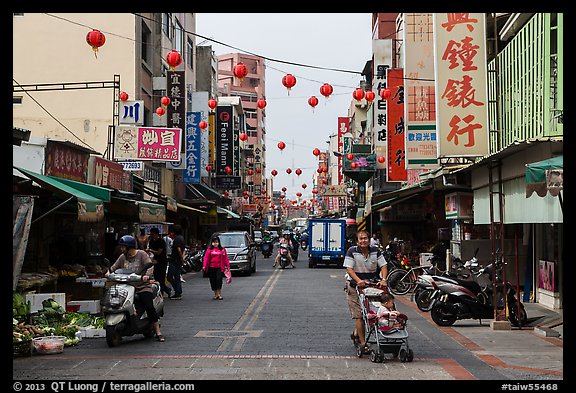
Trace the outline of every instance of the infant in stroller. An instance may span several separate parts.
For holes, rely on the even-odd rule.
[[[385,332],[393,330],[395,328],[404,328],[406,323],[407,318],[406,315],[396,311],[394,300],[394,296],[390,293],[383,292],[380,296],[380,302],[381,304],[378,308],[375,316],[378,320],[378,325],[381,331]],[[372,315],[369,312],[369,319]]]
[[[375,362],[381,362],[385,360],[384,353],[390,353],[399,358],[401,362],[412,362],[414,354],[408,343],[408,333],[406,327],[408,316],[395,310],[394,297],[386,291],[378,290],[374,288],[367,288],[359,294],[361,301],[363,316],[367,333],[366,342],[370,344],[376,344],[371,347],[370,361]],[[357,350],[357,356],[362,356],[361,352]]]

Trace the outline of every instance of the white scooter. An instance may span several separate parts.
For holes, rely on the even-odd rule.
[[[142,275],[136,273],[131,269],[119,269],[108,275],[107,280],[113,284],[109,284],[101,303],[103,315],[105,319],[106,341],[109,347],[119,346],[123,336],[124,337],[142,333],[146,338],[153,337],[154,333],[153,324],[148,320],[147,315],[142,306],[138,301],[138,296],[135,292],[135,287],[129,283],[142,282]],[[159,285],[153,284],[153,303],[159,317],[162,317],[164,313],[163,309],[164,304]],[[141,273],[146,271],[152,264],[147,264]]]

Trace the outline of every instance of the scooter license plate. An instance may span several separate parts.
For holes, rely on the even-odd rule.
[[[322,255],[322,260],[330,260],[330,256],[324,255],[323,257]]]

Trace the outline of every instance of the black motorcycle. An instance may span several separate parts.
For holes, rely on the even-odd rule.
[[[273,244],[271,241],[267,240],[261,244],[261,251],[263,255],[264,258],[269,258],[273,253]]]
[[[438,290],[430,310],[433,321],[440,326],[451,326],[456,320],[467,319],[494,319],[494,306],[493,302],[494,292],[491,275],[495,274],[495,282],[501,282],[501,274],[503,265],[501,257],[497,257],[496,261],[479,270],[478,274],[473,275],[475,279],[469,284],[461,282],[457,284],[440,281],[435,281],[431,284]],[[506,302],[508,310],[508,318],[513,326],[524,326],[527,320],[527,315],[522,303],[518,301],[515,289],[509,281],[502,285],[505,290]],[[504,296],[499,289],[496,294],[499,308],[504,306]]]
[[[184,273],[188,273],[193,271],[198,273],[202,269],[203,263],[203,258],[204,252],[201,250],[193,251],[188,247],[186,245],[184,258],[182,268]]]

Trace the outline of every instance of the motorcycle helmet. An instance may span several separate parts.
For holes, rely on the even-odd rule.
[[[136,240],[133,236],[129,235],[123,235],[119,241],[119,245],[133,248],[137,248],[137,245]]]

